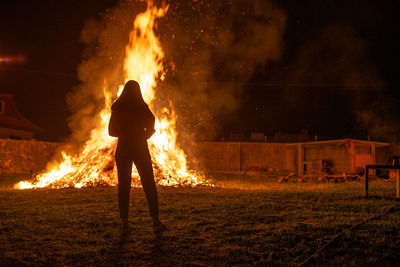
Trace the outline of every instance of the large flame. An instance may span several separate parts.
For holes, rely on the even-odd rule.
[[[154,107],[155,90],[158,78],[162,80],[164,71],[162,62],[164,55],[161,45],[153,30],[155,19],[164,16],[169,7],[159,8],[149,4],[147,10],[136,17],[130,36],[129,43],[126,48],[126,56],[124,64],[125,81],[133,79],[139,82],[145,100],[152,110],[160,110],[163,115],[156,119],[156,132],[149,141],[149,145],[157,183],[161,185],[190,185],[207,184],[203,178],[188,169],[185,152],[177,145],[176,121],[177,117],[172,107]],[[117,184],[117,175],[113,157],[116,144],[116,139],[109,136],[107,130],[112,100],[112,96],[105,81],[103,90],[105,97],[105,107],[99,114],[97,127],[91,131],[90,137],[79,154],[71,156],[62,151],[63,161],[50,167],[46,173],[37,176],[34,182],[21,181],[14,187],[20,189],[50,187],[54,188],[71,187],[77,188],[96,185],[109,185],[113,186]],[[139,185],[137,170],[133,168],[133,185]],[[121,84],[118,96],[124,86]]]

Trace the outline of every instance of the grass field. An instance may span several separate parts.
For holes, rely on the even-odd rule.
[[[161,238],[153,235],[144,195],[141,189],[133,189],[131,193],[131,208],[130,219],[132,230],[129,236],[120,236],[116,188],[94,188],[51,190],[47,189],[18,191],[8,188],[13,178],[3,179],[0,191],[0,265],[119,265],[130,264],[134,266],[161,265],[167,266],[250,265],[282,265],[289,266],[301,264],[321,247],[331,242],[309,260],[305,265],[336,266],[387,265],[400,266],[400,205],[395,199],[394,183],[372,182],[371,187],[371,199],[363,199],[363,184],[359,182],[338,184],[295,183],[279,184],[276,176],[210,175],[216,182],[217,188],[159,188],[161,217],[169,229]]]

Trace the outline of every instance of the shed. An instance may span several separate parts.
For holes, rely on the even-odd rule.
[[[22,116],[19,111],[11,94],[0,93],[0,138],[25,139],[29,139],[33,138],[34,133],[39,133],[44,130],[34,123]]]
[[[324,165],[331,166],[338,172],[355,172],[359,169],[365,169],[366,164],[376,164],[377,158],[376,150],[379,148],[389,147],[389,143],[362,140],[348,139],[342,139],[338,140],[321,141],[294,143],[288,144],[288,149],[292,149],[296,150],[295,157],[296,157],[295,162],[297,162],[297,174],[302,175],[317,170],[321,170]]]

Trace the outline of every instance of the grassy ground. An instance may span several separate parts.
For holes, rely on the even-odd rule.
[[[282,265],[289,266],[301,264],[319,248],[339,234],[343,233],[312,258],[306,265],[335,266],[386,265],[400,266],[400,206],[394,199],[394,183],[375,182],[371,184],[371,199],[363,199],[363,183],[328,184],[302,183],[277,184],[275,175],[270,174],[262,176],[225,175],[210,175],[216,180],[217,188],[159,188],[161,217],[170,229],[160,238],[153,235],[144,195],[141,189],[132,189],[132,195],[130,219],[132,230],[129,236],[120,236],[116,188],[97,188],[50,190],[12,190],[3,183],[0,192],[0,265],[12,264],[43,265],[105,265],[130,264],[134,266],[161,265],[170,266],[189,265],[193,266],[214,265]],[[350,230],[346,230],[364,220],[383,214],[383,216],[367,221]]]

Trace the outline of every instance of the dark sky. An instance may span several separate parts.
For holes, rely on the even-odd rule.
[[[282,59],[278,62],[270,64],[268,68],[262,69],[253,78],[255,85],[249,87],[246,96],[247,104],[244,110],[253,114],[246,121],[249,129],[262,131],[271,135],[279,131],[294,132],[306,129],[312,134],[330,137],[349,137],[366,138],[368,134],[378,139],[396,139],[400,112],[398,102],[400,98],[397,52],[398,44],[395,40],[398,33],[394,1],[327,1],[280,1],[281,6],[287,11],[288,20],[284,39],[285,43]],[[350,35],[342,40],[340,34],[346,35],[348,29]],[[354,81],[354,76],[358,77],[362,81]],[[234,122],[236,129],[241,128]],[[265,99],[271,99],[267,105]],[[259,107],[256,111],[253,104]]]
[[[61,140],[69,135],[67,120],[69,112],[65,99],[68,92],[79,83],[77,75],[77,67],[80,62],[83,47],[80,41],[80,34],[85,22],[90,18],[100,16],[105,9],[115,5],[116,1],[81,1],[77,0],[65,1],[11,1],[6,0],[0,2],[0,56],[21,56],[25,58],[24,63],[8,64],[0,64],[0,92],[12,93],[22,115],[44,128],[45,132],[37,138],[48,140]]]
[[[276,1],[287,12],[287,21],[284,39],[284,47],[281,60],[258,69],[249,83],[244,86],[246,92],[241,106],[228,118],[221,118],[224,129],[219,133],[260,131],[272,136],[277,131],[296,132],[306,128],[313,134],[337,137],[348,136],[362,136],[368,133],[368,129],[359,125],[353,108],[372,104],[376,105],[376,99],[389,99],[391,115],[385,119],[397,118],[400,113],[396,104],[400,97],[397,62],[398,44],[394,41],[397,34],[394,1],[357,1],[309,0],[303,1],[294,0]],[[112,8],[118,0],[53,1],[3,0],[0,3],[0,56],[23,56],[24,62],[16,64],[0,63],[0,92],[7,92],[13,95],[22,114],[45,129],[45,133],[38,136],[39,139],[52,140],[62,140],[68,136],[69,130],[66,122],[69,112],[65,100],[67,93],[79,83],[76,72],[81,59],[83,47],[80,41],[80,32],[88,18],[98,18],[108,8]],[[361,40],[363,51],[354,61],[346,64],[349,69],[357,69],[361,65],[373,70],[373,77],[384,85],[384,89],[376,89],[375,82],[369,82],[370,87],[364,85],[362,89],[352,87],[345,82],[334,84],[327,73],[319,74],[318,64],[325,66],[336,60],[334,52],[329,58],[330,52],[324,53],[324,49],[337,46],[329,44],[319,45],[328,39],[323,32],[335,32],[338,28],[330,25],[341,25],[351,32],[350,37],[341,43],[346,48],[346,40]],[[309,47],[316,47],[324,60],[304,62],[302,58],[307,57]],[[337,54],[347,59],[348,48]],[[371,76],[368,71],[363,70],[358,76]],[[288,96],[294,91],[293,98],[288,100]],[[309,80],[304,77],[311,74]],[[323,115],[315,116],[323,111]]]

